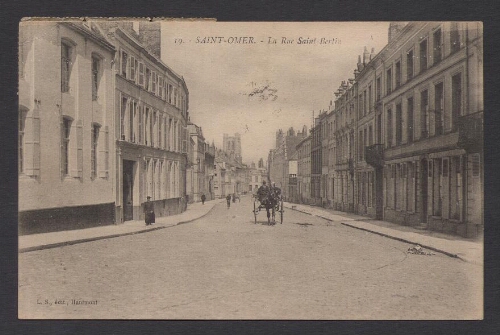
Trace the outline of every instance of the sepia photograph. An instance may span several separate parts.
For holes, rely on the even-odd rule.
[[[484,320],[484,273],[483,22],[469,21],[222,22],[212,19],[122,18],[37,18],[25,18],[19,23],[18,76],[18,319],[101,320]]]

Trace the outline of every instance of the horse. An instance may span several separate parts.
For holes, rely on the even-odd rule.
[[[266,210],[268,220],[268,224],[275,224],[275,211],[278,201],[279,200],[275,197],[273,195],[270,191],[267,195],[260,200],[262,208],[263,206]],[[272,223],[271,220],[271,214],[272,216]]]

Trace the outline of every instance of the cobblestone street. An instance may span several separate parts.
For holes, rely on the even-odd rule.
[[[244,196],[240,202],[234,203],[227,209],[225,203],[218,204],[207,216],[193,222],[150,232],[19,254],[19,318],[94,319],[478,319],[482,317],[482,266],[465,262],[437,253],[431,256],[407,254],[410,245],[292,210],[285,211],[283,224],[268,227],[265,212],[260,213],[256,225],[252,212],[252,199]]]

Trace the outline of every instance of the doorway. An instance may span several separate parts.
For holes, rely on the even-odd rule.
[[[123,216],[125,221],[133,220],[133,193],[134,167],[135,161],[123,160],[123,207],[124,211]]]

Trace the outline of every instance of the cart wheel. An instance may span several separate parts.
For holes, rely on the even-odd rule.
[[[283,201],[281,198],[280,205],[280,222],[282,225],[283,221],[283,214],[284,212]]]
[[[257,215],[256,204],[255,199],[253,204],[254,206],[253,214],[254,212],[254,224],[256,224]]]

